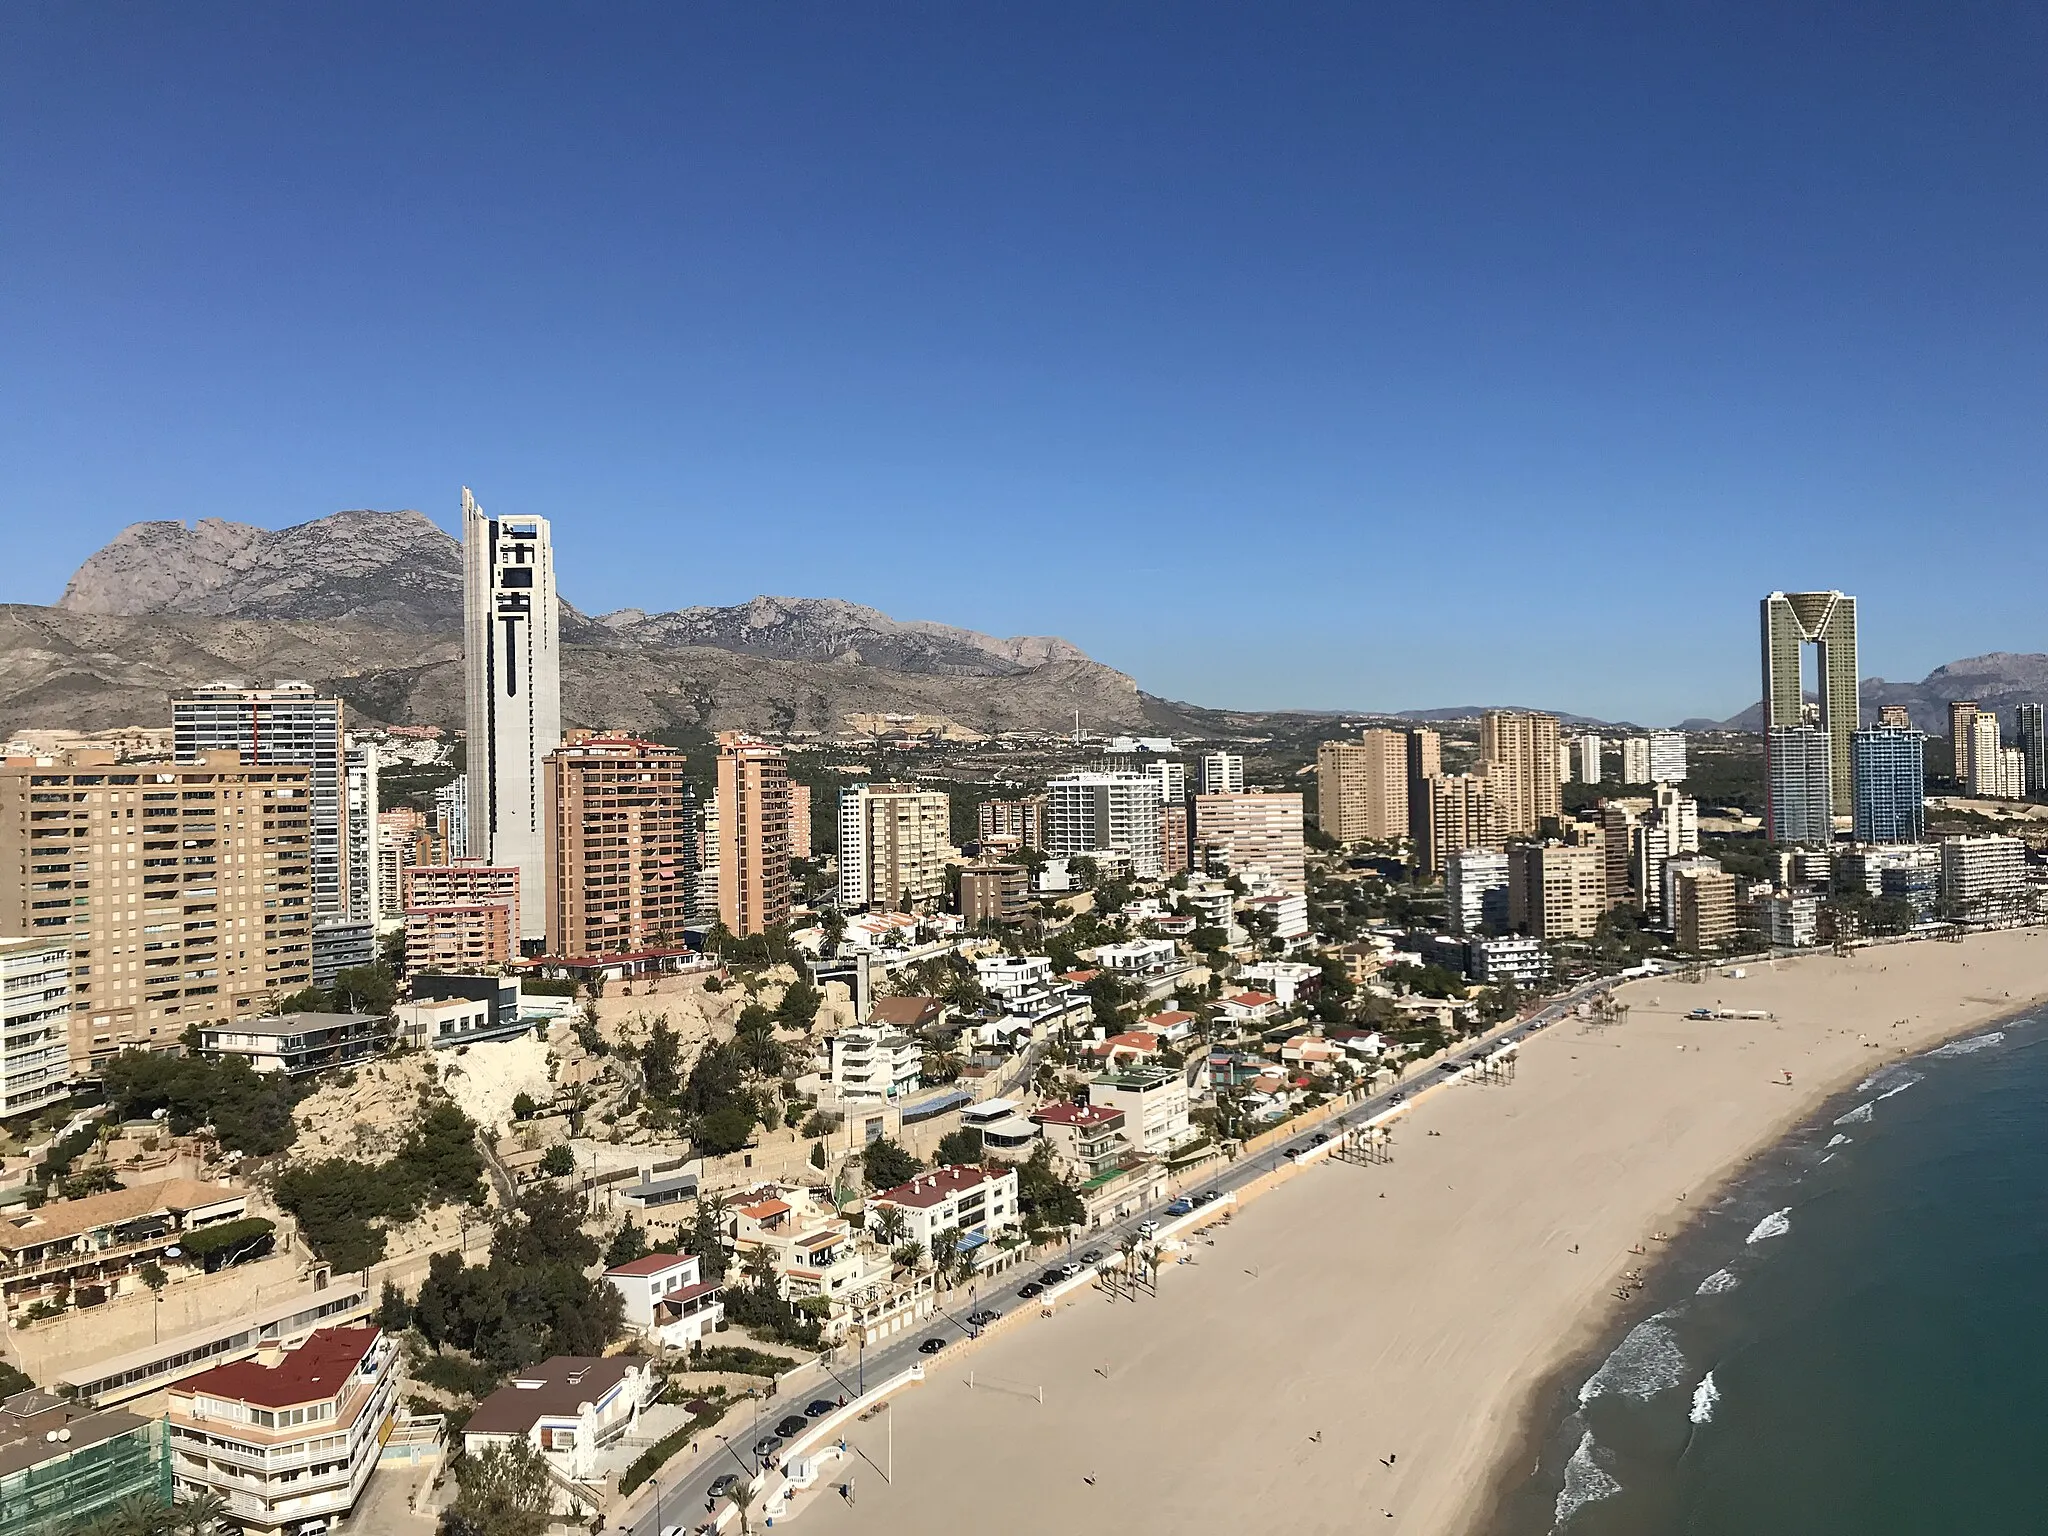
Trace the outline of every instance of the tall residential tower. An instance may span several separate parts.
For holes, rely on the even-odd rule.
[[[1787,778],[1770,759],[1776,743],[1796,740],[1775,734],[1807,725],[1803,671],[1804,646],[1812,643],[1818,654],[1819,729],[1826,733],[1833,814],[1847,816],[1854,810],[1852,739],[1860,721],[1856,599],[1838,591],[1769,594],[1760,603],[1763,723],[1766,749],[1767,821],[1773,837],[1778,836],[1774,803],[1767,800]],[[1810,801],[1809,785],[1801,784],[1802,818]],[[1798,749],[1802,764],[1809,760],[1802,741]]]
[[[545,808],[541,762],[561,744],[559,677],[559,617],[549,524],[544,518],[488,518],[466,487],[463,491],[468,804],[468,853],[488,863],[521,869],[521,938],[544,941],[547,932]]]

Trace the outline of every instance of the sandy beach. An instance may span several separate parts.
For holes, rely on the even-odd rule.
[[[1750,966],[1748,978],[1632,983],[1627,1023],[1603,1029],[1563,1022],[1529,1042],[1512,1083],[1440,1088],[1398,1123],[1392,1164],[1321,1163],[1253,1202],[1162,1280],[1158,1299],[1114,1303],[1092,1292],[1061,1313],[934,1362],[927,1382],[895,1399],[895,1485],[856,1463],[857,1504],[817,1495],[797,1514],[806,1530],[854,1533],[1249,1530],[1463,1536],[1486,1516],[1505,1457],[1519,1453],[1533,1394],[1559,1365],[1588,1346],[1619,1306],[1612,1289],[1624,1271],[1656,1262],[1655,1232],[1674,1234],[1745,1161],[1876,1067],[2048,998],[2048,932],[2024,930]],[[1770,1010],[1774,1021],[1691,1021],[1682,1015],[1699,1006]],[[883,1459],[880,1419],[857,1427],[853,1444]]]

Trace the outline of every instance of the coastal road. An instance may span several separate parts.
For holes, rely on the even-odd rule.
[[[1094,1248],[1115,1259],[1124,1239],[1163,1214],[1164,1204],[1118,1223],[1080,1234],[1059,1253],[1044,1255],[1032,1266],[987,1279],[947,1308],[884,1343],[795,1378],[785,1392],[738,1409],[700,1437],[697,1455],[676,1459],[656,1481],[659,1501],[630,1526],[616,1519],[606,1529],[636,1536],[658,1536],[677,1527],[693,1533],[716,1512],[708,1487],[721,1475],[750,1478],[759,1468],[752,1449],[784,1417],[803,1414],[806,1404],[817,1399],[854,1402],[869,1384],[889,1380],[915,1363],[942,1364],[954,1343],[977,1335],[967,1315],[984,1310],[1003,1315],[1039,1304],[1017,1296],[1018,1288],[1050,1267],[1077,1262],[1078,1252]],[[1326,1140],[1405,1102],[1408,1097],[1505,1045],[1517,1042],[1561,1019],[1617,983],[1618,978],[1600,978],[1548,1003],[1531,1017],[1508,1022],[1458,1048],[1405,1082],[1397,1082],[1259,1155],[1230,1164],[1202,1183],[1202,1188],[1230,1194],[1265,1176],[1312,1146],[1318,1133]],[[920,1344],[936,1337],[949,1346],[929,1355],[920,1352]]]

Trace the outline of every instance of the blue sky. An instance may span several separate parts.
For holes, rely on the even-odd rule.
[[[493,510],[553,517],[565,592],[586,610],[738,602],[760,591],[832,596],[1001,633],[1060,633],[1164,695],[1212,704],[1375,709],[1511,700],[1651,721],[1736,710],[1755,696],[1755,598],[1772,587],[1840,586],[1861,596],[1865,672],[1901,679],[1981,650],[2048,650],[2042,615],[2048,423],[2048,13],[2017,6],[1037,5],[12,6],[0,25],[0,437],[1,601],[52,602],[75,563],[130,520],[214,515],[279,527],[346,507],[418,507],[452,528],[463,482]]]

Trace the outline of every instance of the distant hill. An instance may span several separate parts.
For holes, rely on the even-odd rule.
[[[56,606],[0,605],[0,724],[92,727],[162,718],[168,692],[219,677],[302,678],[341,694],[366,718],[387,723],[460,724],[462,571],[459,542],[420,513],[352,510],[276,531],[222,520],[135,523],[84,561]],[[978,730],[1071,728],[1076,710],[1091,729],[1187,730],[1190,717],[1060,638],[996,637],[938,623],[903,621],[844,600],[763,596],[734,607],[697,607],[653,616],[631,608],[592,619],[563,602],[564,716],[573,723],[640,730],[680,725],[843,734],[854,717],[913,716]]]

